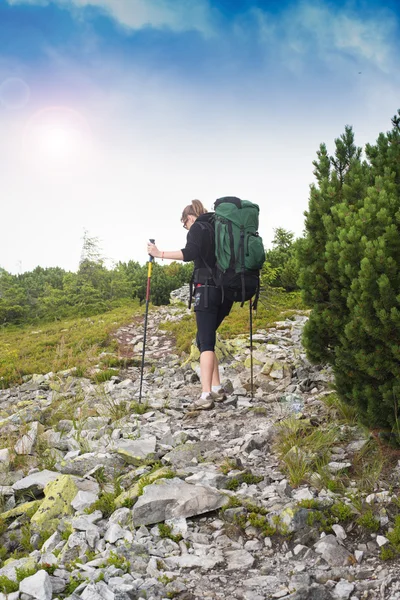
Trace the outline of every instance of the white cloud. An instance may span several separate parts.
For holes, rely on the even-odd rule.
[[[88,6],[96,7],[104,10],[123,26],[132,29],[140,29],[144,27],[165,28],[180,32],[185,31],[196,30],[205,35],[213,35],[213,12],[209,0],[161,0],[53,0],[59,4],[80,8]],[[35,4],[44,6],[50,4],[50,0],[7,0],[10,5],[23,4]]]
[[[397,67],[393,59],[398,53],[393,51],[396,38],[397,18],[395,14],[386,9],[376,9],[371,17],[366,12],[357,13],[344,7],[339,10],[329,3],[304,1],[292,6],[277,16],[260,9],[252,9],[252,13],[257,23],[259,39],[267,48],[279,53],[286,66],[295,71],[302,71],[307,69],[310,60],[328,63],[333,68],[343,68],[343,61],[352,61],[356,64],[361,65],[366,63],[386,73]]]

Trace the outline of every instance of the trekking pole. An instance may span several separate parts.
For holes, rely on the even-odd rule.
[[[140,390],[139,388],[139,403],[141,403],[143,378],[144,366],[145,350],[147,331],[148,312],[150,297],[151,278],[152,272],[152,267],[154,260],[153,256],[149,255],[148,268],[147,286],[146,291],[146,300],[145,315],[144,328],[143,343],[141,363]],[[156,240],[150,239],[150,243],[154,244]]]
[[[249,300],[250,322],[250,356],[251,378],[251,399],[253,400],[254,396],[253,389],[253,341],[252,328],[253,324],[252,319],[252,299]]]

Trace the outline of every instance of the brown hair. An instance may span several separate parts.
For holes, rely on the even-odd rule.
[[[183,224],[187,220],[188,216],[192,215],[196,217],[196,218],[201,215],[207,213],[207,211],[200,200],[195,199],[191,203],[191,204],[186,206],[182,212],[181,221]]]

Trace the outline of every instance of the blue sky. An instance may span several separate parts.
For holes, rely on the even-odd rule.
[[[330,150],[346,124],[353,125],[359,146],[375,140],[380,131],[390,129],[390,119],[400,106],[399,40],[400,10],[398,2],[361,2],[217,0],[0,0],[0,161],[2,173],[2,235],[0,241],[0,265],[13,273],[33,269],[37,264],[77,270],[84,228],[101,239],[105,256],[114,260],[146,260],[145,239],[155,237],[160,249],[171,250],[184,246],[185,235],[179,221],[181,209],[197,196],[210,208],[217,196],[236,195],[259,203],[262,211],[260,231],[269,246],[275,227],[284,227],[301,236],[315,156],[320,142],[326,142]]]

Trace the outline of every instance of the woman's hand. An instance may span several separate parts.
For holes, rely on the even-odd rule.
[[[151,256],[155,258],[159,258],[161,257],[161,253],[156,246],[156,245],[150,242],[147,245],[147,253]]]

